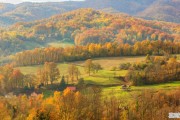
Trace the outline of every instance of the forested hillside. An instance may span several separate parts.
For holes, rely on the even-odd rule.
[[[138,13],[137,16],[144,17],[142,18],[149,19],[162,20],[171,22],[175,22],[179,23],[180,21],[180,10],[179,5],[180,7],[180,1],[178,0],[158,0],[152,4],[147,8],[143,11]]]
[[[150,19],[161,20],[171,22],[175,22],[179,23],[180,21],[179,15],[180,11],[179,7],[180,5],[179,1],[177,0],[94,0],[87,0],[83,1],[71,1],[55,3],[30,3],[28,2],[15,5],[11,4],[6,4],[0,3],[0,26],[8,26],[18,22],[24,22],[43,19],[43,18],[47,18],[53,15],[54,15],[81,8],[92,8],[97,10],[101,10],[110,13],[125,13],[130,15],[142,17],[146,19]]]
[[[66,2],[50,3],[23,3],[15,5],[9,4],[0,4],[0,25],[9,27],[0,27],[0,120],[162,120],[167,120],[171,117],[177,117],[180,106],[180,24],[176,23],[159,21],[160,20],[179,22],[179,0],[99,0],[71,1]],[[133,17],[138,15],[149,20]]]
[[[38,20],[50,17],[50,16],[62,13],[79,8],[76,4],[78,4],[78,1],[75,5],[73,1],[72,3],[70,2],[65,4],[61,3],[31,3],[27,2],[29,3],[23,3],[16,5],[10,4],[6,4],[0,3],[0,26],[8,26],[18,22],[26,22],[36,20]]]
[[[102,12],[89,9],[80,9],[74,11],[59,15],[54,16],[50,18],[37,21],[34,22],[18,23],[14,25],[7,29],[1,29],[0,37],[0,48],[1,53],[6,55],[20,51],[33,48],[38,47],[46,46],[47,43],[54,41],[65,41],[72,42],[76,45],[86,45],[90,43],[96,43],[103,44],[107,42],[116,42],[120,44],[125,43],[133,44],[138,41],[147,40],[159,40],[166,41],[179,42],[180,24],[144,20],[125,15],[113,15]]]

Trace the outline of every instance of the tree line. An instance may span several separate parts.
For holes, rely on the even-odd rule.
[[[137,42],[133,45],[127,44],[119,44],[115,42],[113,43],[98,44],[94,44],[92,43],[85,46],[76,46],[63,48],[61,47],[57,48],[53,47],[43,48],[37,48],[33,50],[29,50],[18,53],[14,56],[15,65],[20,66],[35,65],[42,64],[46,62],[64,62],[64,61],[68,62],[72,61],[85,60],[90,58],[101,57],[108,57],[125,56],[129,56],[148,55],[146,54],[153,55],[176,54],[180,54],[180,43],[176,42],[166,41],[152,41],[146,40],[141,42]]]
[[[162,119],[167,120],[170,112],[175,112],[179,111],[180,107],[180,91],[178,88],[173,90],[163,91],[164,90],[152,91],[154,90],[144,91],[139,94],[130,94],[130,98],[122,97],[121,98],[114,96],[102,99],[102,93],[100,88],[96,87],[90,87],[83,90],[86,94],[79,92],[74,92],[69,89],[66,89],[62,92],[55,91],[53,96],[46,98],[44,98],[42,94],[33,94],[29,96],[23,95],[17,96],[19,97],[13,96],[7,96],[9,98],[1,97],[0,102],[0,115],[1,119],[10,119],[8,120],[17,119],[25,120],[23,119],[32,120],[78,120],[85,119],[98,120],[102,119],[115,120],[144,120],[142,119],[151,120],[153,119],[156,120]]]
[[[128,69],[128,74],[126,75],[126,79],[133,83],[132,84],[137,86],[142,85],[156,84],[161,83],[165,83],[173,81],[178,81],[180,77],[180,63],[175,59],[177,58],[171,57],[173,58],[164,57],[160,56],[162,57],[157,56],[155,57],[150,57],[148,54],[145,61],[140,63],[129,64],[121,65],[121,69],[123,66],[123,68]]]

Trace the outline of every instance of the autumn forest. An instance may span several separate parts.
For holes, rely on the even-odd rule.
[[[180,113],[180,25],[177,21],[176,23],[156,20],[149,20],[123,13],[117,12],[112,13],[102,9],[96,10],[89,8],[83,7],[80,9],[72,10],[68,9],[68,12],[61,11],[59,14],[48,17],[41,17],[33,21],[24,21],[20,20],[12,25],[5,27],[0,27],[0,118],[3,120],[169,120],[170,113]],[[62,6],[68,7],[68,2],[62,2]],[[0,9],[5,11],[7,6],[0,6]],[[82,2],[70,1],[74,4],[79,4]]]

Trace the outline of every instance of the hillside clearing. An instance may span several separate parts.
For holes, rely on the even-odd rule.
[[[53,41],[55,42],[50,42],[46,44],[46,46],[55,47],[63,47],[63,48],[67,47],[74,46],[74,42],[70,41]]]
[[[111,57],[97,58],[93,59],[92,58],[93,62],[98,63],[101,65],[104,70],[107,70],[109,71],[113,68],[111,67],[118,67],[121,63],[125,63],[129,62],[131,63],[140,62],[144,60],[145,58],[145,56],[141,56],[135,57],[136,56],[131,56],[129,57]],[[82,73],[84,73],[81,71],[84,71],[83,66],[85,61],[77,61],[75,62],[70,62],[58,63],[58,67],[60,70],[61,74],[66,74],[68,68],[68,64],[73,64],[77,65]],[[25,74],[31,73],[32,74],[37,72],[38,68],[42,66],[43,65],[37,65],[33,66],[29,66],[21,67],[16,67],[19,69]]]

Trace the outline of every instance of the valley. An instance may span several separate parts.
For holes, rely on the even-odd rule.
[[[105,98],[106,96],[110,97],[114,96],[119,97],[129,97],[133,94],[141,93],[141,91],[146,90],[170,90],[178,88],[180,85],[180,83],[178,79],[176,82],[172,82],[160,84],[153,85],[133,86],[131,87],[130,91],[123,90],[121,86],[124,84],[129,84],[127,83],[122,81],[122,79],[120,79],[114,78],[118,76],[125,77],[128,71],[129,70],[119,70],[119,68],[120,64],[125,63],[139,63],[145,60],[145,56],[137,56],[135,57],[133,56],[128,57],[110,57],[93,59],[92,58],[93,62],[100,64],[102,66],[103,70],[101,70],[97,73],[93,74],[90,76],[84,71],[84,65],[85,61],[79,61],[63,63],[60,63],[57,65],[60,71],[60,74],[64,76],[68,75],[68,68],[70,64],[73,64],[77,66],[80,72],[80,77],[84,79],[85,84],[90,85],[98,86],[102,87],[102,94]],[[34,66],[18,67],[16,67],[24,73],[22,74],[36,74],[38,70],[38,69],[42,67],[41,65],[37,65],[39,66]],[[44,89],[42,92],[43,93],[45,97],[51,96],[53,95],[53,91]],[[57,81],[58,84],[61,81]],[[71,81],[68,82],[71,84]]]
[[[180,35],[179,0],[97,0],[95,1],[89,0],[83,1],[45,2],[27,2],[18,4],[0,3],[0,103],[0,118],[3,120],[168,120],[169,113],[178,113],[180,110]]]

